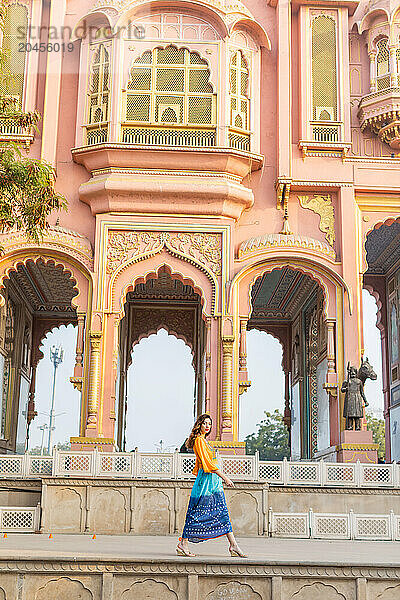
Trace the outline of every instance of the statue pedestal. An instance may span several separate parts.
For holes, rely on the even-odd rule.
[[[355,462],[359,461],[365,463],[377,463],[378,459],[377,454],[378,444],[373,443],[372,431],[362,430],[360,431],[342,431],[340,437],[340,444],[336,446],[337,458],[337,462]]]

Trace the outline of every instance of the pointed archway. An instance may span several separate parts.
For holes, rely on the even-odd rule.
[[[194,416],[206,410],[205,364],[206,328],[202,307],[202,299],[192,282],[175,277],[167,266],[163,265],[154,273],[149,275],[143,280],[136,283],[131,291],[127,292],[124,308],[124,316],[120,323],[119,334],[119,374],[117,384],[117,446],[122,450],[126,449],[127,436],[128,388],[128,370],[131,364],[133,348],[143,339],[163,329],[169,334],[184,341],[189,347],[193,357],[192,362],[195,374],[195,381],[192,402]]]

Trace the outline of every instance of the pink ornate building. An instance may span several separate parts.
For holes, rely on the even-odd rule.
[[[215,421],[215,444],[227,452],[244,452],[238,436],[239,397],[250,384],[246,360],[246,333],[254,328],[273,334],[282,343],[285,378],[285,421],[291,432],[292,457],[376,461],[376,448],[368,431],[344,431],[342,383],[348,361],[358,366],[363,353],[361,292],[364,286],[376,298],[382,345],[388,459],[400,459],[400,375],[399,342],[400,298],[400,176],[398,152],[400,135],[400,3],[391,1],[321,0],[276,1],[236,0],[10,0],[3,41],[17,77],[1,93],[16,95],[25,110],[39,109],[43,116],[39,132],[18,130],[8,121],[0,122],[0,138],[22,140],[31,155],[51,162],[57,170],[57,189],[68,198],[68,212],[58,214],[39,245],[16,233],[1,237],[5,252],[0,261],[2,292],[0,355],[2,382],[0,448],[7,453],[24,441],[34,412],[35,370],[40,357],[39,343],[48,330],[65,322],[78,325],[75,371],[70,381],[81,391],[81,418],[72,441],[75,448],[125,449],[126,376],[134,344],[161,327],[185,341],[192,350],[196,381],[196,412],[209,410]]]

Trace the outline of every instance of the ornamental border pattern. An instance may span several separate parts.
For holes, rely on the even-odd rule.
[[[232,577],[270,577],[279,576],[289,578],[308,578],[312,577],[349,579],[364,578],[376,580],[400,580],[400,567],[370,566],[352,566],[300,565],[296,563],[266,564],[254,561],[241,565],[219,563],[216,559],[207,558],[207,562],[194,564],[191,560],[185,562],[181,559],[175,559],[170,562],[154,562],[154,559],[135,559],[129,562],[125,559],[115,557],[108,559],[80,559],[76,560],[55,558],[47,560],[43,559],[18,559],[0,558],[0,572],[16,573],[53,574],[69,573],[74,574],[99,574],[108,573],[118,575],[128,574],[165,575],[190,575]]]
[[[215,277],[220,277],[222,272],[222,237],[220,233],[200,232],[135,230],[127,231],[110,229],[108,233],[107,246],[107,274],[112,275],[126,263],[132,261],[138,262],[143,258],[161,252],[164,248],[171,253],[181,258],[198,263],[196,266],[201,266]],[[120,244],[114,244],[117,239],[120,239]],[[120,249],[118,253],[116,247]]]

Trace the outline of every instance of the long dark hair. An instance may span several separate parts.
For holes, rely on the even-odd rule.
[[[210,431],[206,434],[206,438],[210,434],[212,426],[212,418],[208,413],[204,413],[199,416],[196,420],[193,427],[191,432],[186,442],[186,446],[189,448],[193,448],[195,440],[201,433],[201,427],[205,420],[205,419],[209,419],[211,422],[211,426]]]

